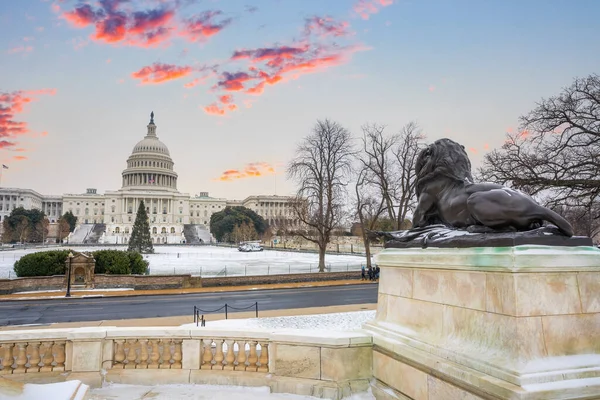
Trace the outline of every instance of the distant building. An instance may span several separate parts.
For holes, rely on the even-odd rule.
[[[151,234],[154,244],[167,243],[172,244],[190,242],[197,234],[207,230],[212,214],[221,211],[227,206],[242,206],[252,209],[264,218],[273,229],[285,226],[294,226],[294,219],[291,212],[291,203],[294,198],[286,196],[251,196],[242,201],[210,197],[208,192],[201,192],[195,196],[179,192],[177,188],[177,174],[167,146],[157,138],[157,130],[152,113],[145,137],[135,145],[122,173],[122,189],[101,194],[91,187],[83,194],[64,194],[60,196],[46,196],[29,189],[0,188],[0,220],[4,220],[15,207],[43,210],[51,223],[55,223],[64,212],[71,211],[78,219],[78,228],[81,234],[73,236],[73,240],[87,241],[88,236],[98,243],[123,244],[128,242],[139,204],[143,199],[150,221]]]

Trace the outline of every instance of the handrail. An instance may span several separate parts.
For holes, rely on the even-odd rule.
[[[258,302],[254,302],[256,303],[250,305],[246,307],[235,307],[231,306],[226,303],[221,307],[217,309],[213,310],[204,310],[194,305],[193,317],[197,327],[201,322],[201,326],[205,326],[205,322],[204,313],[215,313],[220,311],[224,309],[225,311],[225,318],[228,319],[228,310],[231,309],[236,311],[240,311],[247,310],[253,308],[255,309],[255,317],[258,318]],[[200,313],[201,312],[204,314],[200,315]]]

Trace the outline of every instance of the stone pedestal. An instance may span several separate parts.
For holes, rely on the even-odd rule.
[[[373,391],[378,399],[585,399],[600,398],[600,250],[589,247],[516,246],[503,248],[429,249],[386,249],[377,256],[376,262],[381,268],[377,318],[364,326],[374,337],[373,372],[374,376]]]

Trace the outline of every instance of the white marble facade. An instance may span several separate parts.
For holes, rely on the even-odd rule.
[[[243,200],[230,200],[210,197],[207,192],[202,192],[195,196],[179,192],[177,188],[177,175],[168,147],[157,137],[157,128],[152,114],[145,137],[135,145],[122,173],[122,187],[118,190],[98,194],[95,189],[89,189],[83,194],[64,194],[60,196],[46,196],[29,189],[0,188],[0,217],[2,221],[16,207],[22,206],[27,209],[38,208],[45,212],[52,224],[65,212],[70,211],[78,218],[78,224],[106,224],[105,232],[99,242],[109,244],[126,244],[130,236],[138,206],[142,199],[145,203],[150,220],[150,227],[154,243],[164,243],[175,244],[184,242],[183,230],[185,224],[191,224],[209,226],[211,214],[222,210],[227,206],[244,206],[253,210],[263,217],[274,228],[295,226],[291,205],[294,197],[266,195],[250,196]]]

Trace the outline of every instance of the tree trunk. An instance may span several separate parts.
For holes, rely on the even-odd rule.
[[[319,272],[325,272],[325,258],[326,244],[325,246],[319,245]]]

